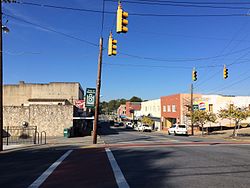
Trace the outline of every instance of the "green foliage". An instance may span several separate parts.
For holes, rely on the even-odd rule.
[[[217,119],[215,114],[207,111],[199,110],[197,110],[193,112],[193,123],[196,124],[200,125],[202,126],[208,122],[215,122],[216,120]]]
[[[236,106],[232,105],[227,105],[228,106],[224,109],[221,109],[219,112],[219,117],[223,119],[230,119],[234,121],[235,123],[235,125],[233,135],[237,137],[236,130],[237,125],[239,129],[239,123],[243,120],[248,119],[246,118],[250,117],[250,113],[249,108],[246,107],[240,108]]]
[[[108,102],[104,101],[100,103],[100,112],[104,114],[107,114],[116,112],[116,111],[121,104],[126,104],[126,102],[127,100],[123,98],[121,99],[111,100]]]
[[[154,122],[150,117],[144,116],[143,117],[141,121],[143,124],[147,124],[147,125],[151,126],[155,123]]]
[[[116,112],[118,108],[122,103],[122,105],[126,104],[127,99],[122,98],[122,99],[111,100],[108,102],[104,101],[100,103],[100,113],[106,114],[115,113],[116,113]],[[135,96],[130,99],[130,102],[140,102],[143,100],[140,98]]]
[[[204,124],[208,123],[206,122],[211,122],[215,123],[217,119],[216,114],[214,114],[214,113],[202,110],[197,110],[193,111],[193,117],[192,115],[193,120],[193,124],[199,126],[203,127],[202,128],[202,136],[203,134],[203,128]],[[186,116],[190,117],[191,115],[189,114]]]
[[[142,99],[138,97],[134,96],[128,101],[133,102],[142,102]]]

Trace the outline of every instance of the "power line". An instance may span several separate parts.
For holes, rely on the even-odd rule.
[[[187,4],[214,4],[233,5],[231,4],[235,5],[250,4],[250,2],[238,2],[240,1],[234,2],[203,2],[199,1],[201,2],[185,1],[179,1],[163,0],[152,0],[154,1],[150,0],[138,0],[136,1],[147,2],[155,2],[170,3],[175,3],[179,4],[177,3],[184,4],[182,3]]]
[[[131,16],[135,16],[154,17],[198,17],[196,18],[203,17],[245,17],[249,15],[247,14],[162,14],[144,13],[132,13],[128,14]],[[85,12],[100,13],[102,14],[103,12],[99,10],[87,9],[70,7],[62,6],[51,5],[45,4],[32,3],[26,2],[19,2],[18,4],[34,6],[37,6],[43,8],[50,8],[66,10],[77,11]],[[116,14],[116,12],[106,11],[104,11],[104,13],[109,14]]]
[[[150,2],[134,1],[128,1],[124,0],[123,3],[138,4],[145,5],[149,5],[153,6],[151,5],[160,6],[173,6],[177,7],[194,8],[204,8],[221,9],[225,9],[242,10],[249,10],[250,8],[250,7],[240,7],[224,6],[220,6],[204,5],[190,4],[182,3],[178,3],[174,2],[168,3]],[[114,0],[108,0],[106,1],[115,2],[115,0]]]
[[[136,67],[153,68],[164,68],[181,69],[191,69],[189,70],[193,69],[193,66],[178,66],[164,65],[160,65],[144,64],[129,64],[125,63],[127,64],[113,63],[102,63],[109,66],[113,66],[128,67],[132,68]],[[219,64],[217,65],[210,65],[196,66],[196,68],[201,69],[213,68],[217,68],[220,67],[220,68],[224,66],[224,64]],[[249,60],[245,61],[239,62],[236,64],[244,63],[248,62],[249,64]],[[217,71],[216,76],[218,73]],[[219,73],[221,71],[220,69]],[[206,80],[207,81],[210,79]],[[202,84],[201,82],[200,85]],[[198,87],[197,85],[196,87]]]
[[[53,29],[37,24],[23,19],[19,18],[15,16],[10,15],[5,13],[1,13],[4,15],[16,20],[21,21],[28,24],[38,27],[51,32],[61,35],[65,37],[73,39],[78,41],[83,42],[92,46],[98,47],[99,45],[96,44],[86,40],[70,35],[59,31],[57,31]]]
[[[237,30],[237,31],[233,36],[229,42],[220,53],[219,55],[221,55],[232,43],[236,38],[238,34],[239,34],[243,27],[244,28],[247,24],[247,22],[244,22],[241,26],[239,30]],[[199,82],[199,84],[194,87],[197,88],[197,87],[202,85],[206,82],[210,80],[216,76],[220,71],[220,70],[218,71],[214,74],[204,81],[203,82]],[[227,66],[229,66],[234,64],[238,64],[237,61],[238,61],[244,57],[245,55],[242,56],[233,61],[234,62]],[[238,43],[238,44],[239,45],[241,42]],[[231,51],[229,52],[232,52],[232,48]],[[249,53],[248,51],[247,54]],[[245,36],[244,38],[246,38]]]
[[[240,53],[246,51],[250,50],[250,47],[249,47],[242,49],[228,53],[223,54],[209,57],[190,58],[171,59],[158,58],[146,57],[126,53],[120,52],[121,55],[123,55],[134,58],[139,59],[150,60],[162,62],[185,62],[207,60],[216,59],[220,57],[228,56]]]
[[[247,77],[233,83],[229,85],[219,89],[215,90],[213,93],[215,92],[221,91],[231,87],[239,83],[249,79],[250,77],[250,76],[247,76]],[[208,94],[212,94],[212,93],[208,93]]]

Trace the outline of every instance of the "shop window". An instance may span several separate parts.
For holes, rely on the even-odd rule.
[[[209,104],[209,112],[213,112],[213,104]]]

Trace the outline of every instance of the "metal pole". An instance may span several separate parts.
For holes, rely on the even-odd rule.
[[[1,25],[0,32],[0,151],[3,151],[3,59],[2,54],[3,56],[2,49],[2,2],[0,2],[0,27]]]
[[[190,134],[194,135],[194,131],[193,118],[193,84],[191,84],[191,106],[190,104],[191,108],[191,117],[190,115],[191,119],[191,123],[192,133]]]
[[[102,63],[102,59],[103,43],[103,39],[104,38],[100,37],[99,50],[98,67],[98,73],[97,77],[96,90],[95,113],[94,123],[93,132],[93,144],[97,144],[97,133],[98,123],[99,107],[100,94],[101,80]]]

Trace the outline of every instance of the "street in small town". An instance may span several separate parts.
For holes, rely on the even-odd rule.
[[[249,30],[250,2],[245,0],[100,0],[1,0],[0,7],[0,188],[148,188],[250,188],[250,65],[250,39]]]
[[[221,137],[216,138],[212,138],[197,136],[175,136],[164,133],[150,132],[141,132],[131,129],[127,129],[123,127],[110,127],[108,122],[102,122],[97,145],[90,144],[92,137],[67,138],[56,141],[56,139],[45,145],[7,149],[4,153],[1,153],[0,166],[2,170],[0,174],[0,187],[248,187],[250,181],[249,177],[250,173],[249,159],[250,153],[250,140],[246,139],[242,141],[225,140]],[[61,159],[64,155],[65,159]],[[53,166],[58,165],[54,169]]]

